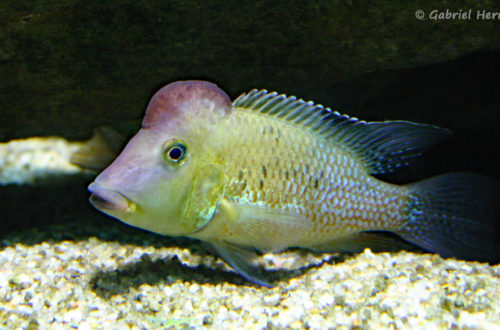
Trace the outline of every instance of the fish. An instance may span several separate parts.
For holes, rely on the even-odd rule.
[[[85,141],[78,141],[78,147],[70,156],[69,162],[74,165],[85,171],[92,172],[100,172],[108,166],[117,156],[129,138],[141,127],[140,121],[125,121],[112,126],[102,126],[95,129],[91,138]]]
[[[126,141],[124,136],[117,131],[110,127],[103,126],[95,129],[93,135],[89,140],[79,143],[79,147],[72,153],[69,160],[71,164],[75,165],[84,170],[91,171],[100,171],[107,167],[117,156],[122,146]]]
[[[445,257],[480,260],[498,256],[497,207],[498,191],[488,178],[473,173],[448,173],[414,183],[399,185],[383,181],[377,177],[408,165],[428,148],[451,136],[449,129],[406,121],[366,122],[303,99],[257,88],[233,100],[214,83],[193,80],[173,82],[160,89],[150,100],[139,130],[117,157],[89,186],[91,204],[99,210],[132,226],[166,236],[181,236],[200,240],[209,244],[238,274],[257,285],[272,286],[254,264],[259,253],[278,252],[295,247],[330,253],[339,251],[360,252],[366,247],[376,250],[390,248],[395,244],[382,233],[392,233],[405,242]]]

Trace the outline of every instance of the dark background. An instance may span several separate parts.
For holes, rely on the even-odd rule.
[[[215,82],[233,98],[252,88],[263,88],[314,100],[341,112],[367,120],[401,119],[443,126],[455,132],[454,139],[434,148],[413,167],[385,179],[397,182],[407,182],[444,172],[459,170],[475,171],[499,180],[500,38],[500,20],[475,20],[475,10],[500,11],[498,1],[460,1],[436,3],[432,1],[347,1],[122,1],[39,1],[5,0],[0,3],[0,141],[33,136],[61,136],[71,139],[87,139],[95,127],[117,124],[141,118],[151,95],[164,84],[181,79],[203,79]],[[35,186],[0,186],[0,199],[4,230],[28,228],[54,222],[110,221],[88,207],[85,187],[92,177],[76,177],[50,179]],[[415,11],[421,8],[427,15],[435,9],[443,12],[446,8],[473,12],[472,20],[418,20]]]

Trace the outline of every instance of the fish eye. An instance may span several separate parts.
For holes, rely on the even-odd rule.
[[[164,151],[164,156],[165,160],[174,165],[181,165],[185,160],[188,154],[187,147],[184,142],[178,139],[174,139],[169,141],[165,144]]]

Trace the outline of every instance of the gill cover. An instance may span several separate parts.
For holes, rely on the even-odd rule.
[[[203,166],[197,170],[192,182],[191,189],[185,205],[185,218],[181,224],[182,228],[185,233],[193,233],[202,229],[212,218],[216,211],[218,203],[223,195],[225,181],[221,166],[213,164]]]

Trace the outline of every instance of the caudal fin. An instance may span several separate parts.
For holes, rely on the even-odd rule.
[[[438,253],[444,257],[456,257],[462,259],[495,262],[500,261],[500,234],[499,230],[500,202],[498,186],[490,180],[478,175],[467,173],[453,173],[435,177],[412,184],[407,207],[407,220],[397,233],[408,241],[426,250]]]
[[[125,136],[110,127],[103,126],[94,130],[94,134],[91,139],[83,143],[81,147],[71,155],[70,162],[75,165],[79,166],[84,169],[95,171],[100,171],[107,167],[117,156],[124,145],[126,140]]]

